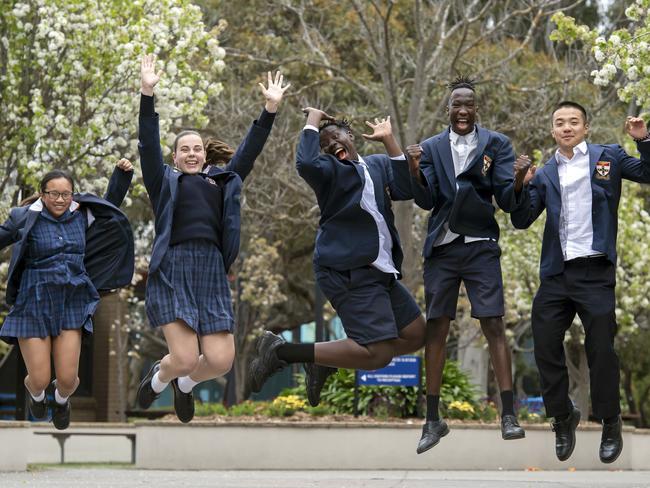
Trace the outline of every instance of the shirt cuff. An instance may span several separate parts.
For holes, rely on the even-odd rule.
[[[140,105],[140,115],[149,116],[155,115],[154,101],[154,97],[141,94]]]
[[[270,113],[264,108],[257,121],[257,125],[263,128],[267,129],[271,129],[275,119],[276,113]]]
[[[402,153],[401,155],[393,157],[390,157],[391,160],[401,161],[405,161],[406,159],[405,155]]]
[[[304,126],[303,130],[312,130],[318,132],[319,132],[319,129],[312,125],[308,124]]]

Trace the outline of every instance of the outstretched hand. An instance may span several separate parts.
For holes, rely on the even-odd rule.
[[[365,122],[367,126],[368,126],[373,130],[373,134],[362,134],[362,137],[367,140],[376,141],[383,141],[387,138],[393,135],[392,128],[390,120],[390,116],[382,119],[375,118],[375,122],[374,124],[368,121]]]
[[[283,87],[283,76],[279,70],[275,73],[275,79],[273,79],[271,72],[267,72],[268,82],[268,87],[265,87],[263,83],[258,83],[266,100],[265,110],[270,113],[276,113],[278,108],[282,100],[284,93],[292,84],[289,83]]]
[[[117,168],[118,168],[126,172],[132,172],[134,168],[132,163],[127,159],[125,158],[121,158],[116,164]]]
[[[634,117],[628,116],[625,122],[625,129],[628,135],[629,135],[634,139],[641,139],[645,138],[648,134],[648,130],[646,126],[645,122],[642,118],[638,117]]]
[[[142,57],[141,64],[141,93],[148,96],[153,96],[155,86],[159,81],[163,71],[160,69],[157,73],[155,69],[156,57],[153,53]]]

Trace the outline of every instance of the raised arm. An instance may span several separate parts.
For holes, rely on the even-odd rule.
[[[389,157],[390,161],[386,169],[389,179],[391,200],[409,200],[413,198],[411,189],[410,176],[406,159],[392,131],[392,126],[390,120],[390,115],[382,119],[375,118],[373,123],[367,120],[365,124],[373,130],[372,134],[362,134],[365,140],[382,142]]]
[[[627,134],[634,139],[641,156],[640,160],[628,155],[622,148],[618,148],[621,154],[619,156],[622,167],[622,176],[627,179],[641,183],[650,183],[650,134],[643,119],[639,117],[627,117],[625,127]]]
[[[515,174],[515,153],[509,140],[504,138],[492,162],[493,167],[491,177],[493,192],[498,206],[504,211],[509,213],[519,208],[528,206],[530,202],[528,192],[522,191],[523,186],[523,182],[527,169],[518,175],[520,187],[518,192],[516,191]]]
[[[407,146],[406,151],[410,180],[411,191],[416,204],[420,207],[426,210],[430,210],[434,208],[437,195],[437,183],[435,171],[432,162],[422,161],[424,151],[420,143]]]
[[[289,84],[283,86],[283,76],[280,71],[277,71],[274,80],[270,71],[267,74],[268,82],[268,86],[259,83],[263,95],[266,101],[265,106],[259,118],[255,121],[244,139],[237,149],[231,160],[226,167],[226,170],[237,172],[243,181],[252,170],[256,159],[261,152],[269,135],[278,109],[283,97],[284,93],[290,86]]]
[[[117,207],[120,207],[129,189],[133,176],[133,165],[128,159],[122,158],[117,163],[110,179],[104,199],[108,201]]]
[[[14,210],[12,210],[9,215],[8,219],[4,223],[0,225],[0,250],[16,242],[20,239],[17,222],[15,221],[15,217]]]
[[[156,72],[155,67],[155,55],[144,55],[141,61],[141,98],[139,118],[139,150],[144,183],[151,199],[159,195],[164,175],[164,166],[160,141],[158,114],[154,110],[154,88],[160,79],[162,71]]]
[[[323,160],[320,156],[319,131],[318,128],[322,120],[334,120],[333,117],[318,109],[307,107],[302,110],[307,116],[306,124],[301,134],[296,156],[296,167],[299,174],[310,186],[316,190],[320,189],[329,178],[328,171],[329,167],[323,164]]]

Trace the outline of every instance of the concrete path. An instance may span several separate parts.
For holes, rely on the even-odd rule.
[[[550,471],[524,472],[502,471],[455,471],[451,472],[437,471],[185,471],[139,470],[129,467],[83,467],[44,467],[21,473],[0,473],[0,487],[5,488],[23,487],[92,488],[127,488],[138,487],[173,488],[184,487],[201,488],[208,487],[231,488],[511,488],[517,487],[544,488],[650,488],[650,472],[618,471]]]

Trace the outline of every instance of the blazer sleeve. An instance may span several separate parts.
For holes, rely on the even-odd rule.
[[[321,190],[331,178],[331,168],[326,159],[320,155],[319,134],[317,131],[310,129],[303,129],[301,133],[296,155],[296,167],[299,175],[317,192]]]
[[[269,136],[276,115],[263,110],[259,118],[254,121],[246,136],[225,168],[228,171],[233,171],[237,173],[243,181],[249,175],[253,168],[256,159],[261,152]]]
[[[17,224],[14,209],[10,213],[8,218],[5,222],[0,225],[0,250],[16,242],[20,239],[19,229]]]
[[[119,208],[123,201],[129,189],[133,176],[133,171],[125,171],[120,168],[116,167],[115,168],[110,179],[104,199],[108,201]]]
[[[617,153],[617,158],[621,166],[621,173],[623,178],[640,183],[650,183],[650,140],[645,140],[636,144],[641,156],[641,160],[627,154],[620,145],[615,146]]]
[[[514,189],[514,170],[515,154],[512,145],[508,139],[503,136],[499,149],[496,154],[493,161],[493,168],[491,176],[493,192],[498,206],[505,212],[512,212],[519,208],[528,207],[530,203],[528,200],[528,193],[523,190],[517,195]]]
[[[420,165],[420,179],[410,175],[411,190],[416,204],[424,210],[431,210],[434,208],[438,192],[438,184],[437,177],[433,163],[428,160],[421,160]]]
[[[161,190],[164,177],[164,165],[160,143],[159,124],[159,118],[154,108],[154,97],[141,95],[140,111],[139,116],[139,142],[138,146],[140,157],[144,184],[150,197],[154,199],[158,197]]]
[[[411,187],[411,176],[408,168],[408,164],[404,156],[396,158],[385,157],[389,160],[386,163],[386,172],[388,177],[391,199],[396,201],[401,200],[409,200],[413,199],[413,193]]]
[[[524,186],[520,198],[525,197],[521,200],[527,202],[526,205],[520,205],[511,212],[510,216],[513,226],[518,229],[527,229],[539,217],[546,207],[545,196],[545,189],[542,183],[542,172],[538,172],[528,184]]]

